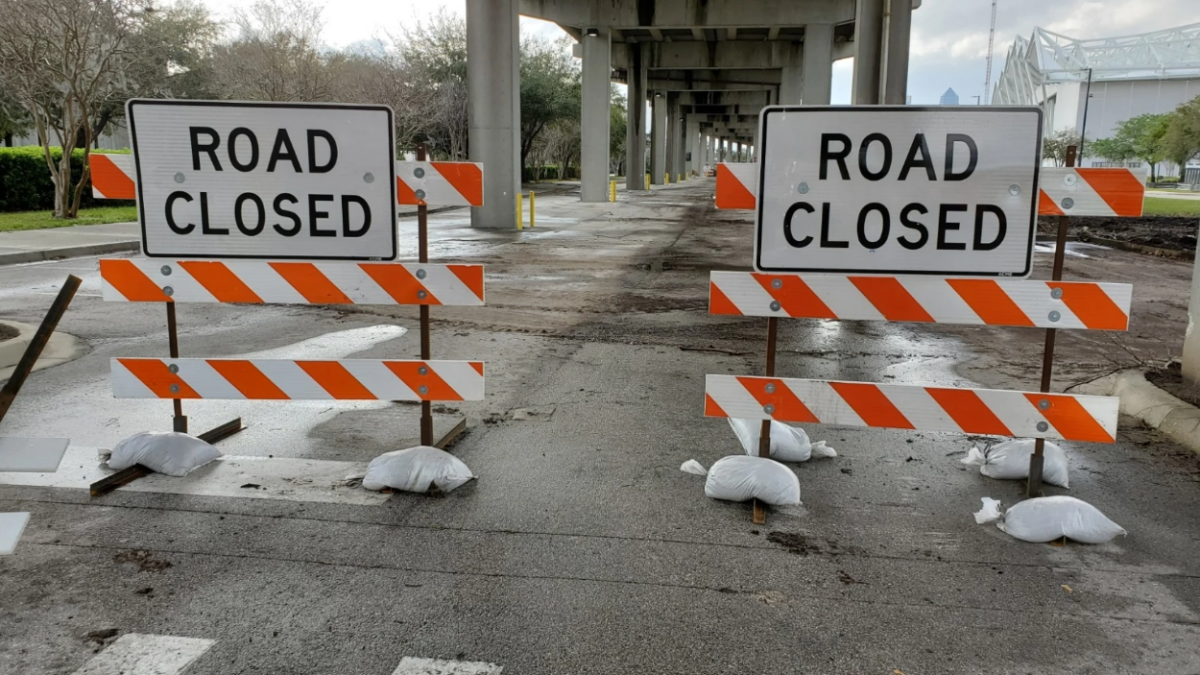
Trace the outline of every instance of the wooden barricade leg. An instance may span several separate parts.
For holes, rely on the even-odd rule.
[[[1045,439],[1039,437],[1035,442],[1034,452],[1031,456],[1027,486],[1027,497],[1036,497],[1042,495],[1042,481]],[[1058,222],[1052,274],[1052,281],[1058,281],[1062,279],[1065,256],[1066,240],[1069,223],[1069,216],[1058,216]],[[1046,331],[1040,387],[1040,392],[1050,392],[1056,335],[1056,329],[1049,327]],[[1065,165],[1071,167],[1075,165],[1077,147],[1068,147]]]
[[[5,385],[0,391],[0,421],[6,415],[25,381],[32,371],[45,346],[49,341],[59,322],[69,305],[81,283],[81,279],[70,274],[67,279]]]
[[[768,333],[767,337],[765,375],[772,378],[775,374],[775,364],[777,333],[777,319],[773,317],[768,317]],[[758,456],[765,458],[769,458],[771,420],[762,420]],[[754,499],[752,520],[753,524],[766,524],[766,507],[758,499]]]

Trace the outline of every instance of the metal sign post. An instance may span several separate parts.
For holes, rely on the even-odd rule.
[[[418,204],[418,229],[419,263],[428,263],[428,206],[423,198]],[[420,317],[420,359],[425,360],[431,359],[430,332],[430,307],[426,304],[422,304],[419,309]],[[430,446],[434,444],[433,437],[433,430],[432,407],[431,401],[425,400],[421,402],[420,439],[421,445]],[[427,160],[427,149],[425,143],[417,145],[417,160],[422,162]]]
[[[1027,489],[1027,497],[1041,496],[1042,491],[1042,482],[1045,438],[1036,438],[1034,452],[1031,456]],[[1065,257],[1066,241],[1070,218],[1062,214],[1058,219],[1052,274],[1052,281],[1058,281],[1062,279]],[[1040,392],[1050,392],[1056,335],[1056,328],[1048,328],[1046,331],[1040,387]],[[1077,158],[1077,148],[1072,145],[1067,150],[1065,165],[1074,168]]]

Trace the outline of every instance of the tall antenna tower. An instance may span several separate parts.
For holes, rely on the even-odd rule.
[[[990,89],[993,58],[993,52],[996,20],[997,4],[997,0],[992,0],[990,31],[989,35],[988,54],[985,79],[984,88],[983,101],[985,105],[989,103],[991,93]]]

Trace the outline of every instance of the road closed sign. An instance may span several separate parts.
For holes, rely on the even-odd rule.
[[[1030,275],[1038,196],[1038,168],[1041,163],[1041,112],[1038,108],[866,106],[858,107],[770,107],[762,112],[760,168],[754,267],[761,272],[807,272],[1022,277]]]
[[[145,255],[159,257],[394,260],[397,255],[392,111],[385,106],[276,103],[242,103],[169,100],[131,100],[126,106],[135,160],[138,203]]]

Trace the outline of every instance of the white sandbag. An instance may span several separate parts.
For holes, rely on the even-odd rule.
[[[803,429],[794,427],[772,420],[770,430],[770,458],[783,462],[806,462],[812,457],[837,457],[836,451],[821,441],[812,444],[807,434]],[[759,445],[761,433],[761,420],[753,420],[729,418],[728,422],[741,443],[746,454],[757,457],[759,453]]]
[[[362,481],[362,487],[376,491],[388,488],[401,491],[421,493],[429,492],[432,486],[436,486],[441,492],[448,493],[475,478],[469,468],[462,461],[450,454],[430,446],[417,446],[412,448],[386,453],[372,460]]]
[[[771,459],[748,456],[735,455],[725,457],[713,464],[709,470],[705,485],[705,494],[710,498],[729,501],[740,502],[756,498],[770,505],[796,505],[800,503],[800,489],[798,479],[791,469]]]
[[[179,477],[184,476],[193,470],[217,459],[221,454],[219,450],[210,444],[186,433],[174,432],[143,432],[122,440],[115,446],[107,463],[111,469],[121,470],[140,464],[156,472]]]
[[[687,473],[702,476],[707,476],[707,470],[700,463],[693,459],[690,459],[683,463],[680,468],[681,471]]]
[[[974,446],[961,463],[972,466],[980,466],[980,473],[991,478],[1007,480],[1028,478],[1030,459],[1034,451],[1035,439],[1015,439],[990,446],[983,451]],[[1044,449],[1043,472],[1043,482],[1062,487],[1069,487],[1069,469],[1067,456],[1064,450],[1054,443],[1046,442]]]
[[[1066,496],[1053,496],[1028,499],[1018,503],[1005,511],[1003,518],[997,525],[1001,530],[1020,540],[1037,543],[1045,543],[1065,537],[1081,543],[1098,544],[1107,542],[1119,535],[1125,535],[1126,531],[1093,506],[1077,498]],[[988,511],[988,500],[984,499],[984,511]]]
[[[1001,504],[1000,500],[986,497],[980,499],[982,500],[982,509],[974,514],[977,524],[984,524],[994,522],[1000,519],[1001,515],[1000,508]]]

